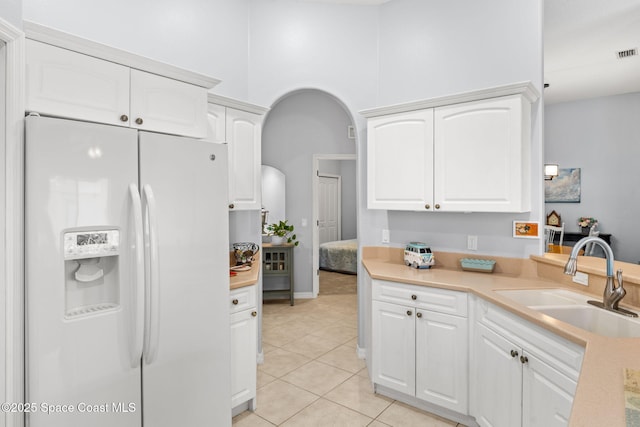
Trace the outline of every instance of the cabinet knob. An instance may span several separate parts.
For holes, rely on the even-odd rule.
[[[425,204],[425,209],[428,209],[426,210],[430,209],[430,205],[429,204]]]
[[[410,316],[412,315],[412,311],[411,310],[407,310],[407,315]]]
[[[237,300],[239,299],[233,299],[232,302],[232,304],[237,305],[239,301]]]
[[[514,358],[518,356],[518,352],[515,350],[511,350],[510,353],[510,355]]]
[[[413,300],[417,300],[417,295],[413,294],[412,296],[411,294],[411,299]]]
[[[524,356],[520,356],[520,360],[522,364],[526,364],[528,361],[528,357]]]
[[[120,116],[120,120],[123,122],[127,122],[129,119],[127,115],[124,114]]]
[[[255,317],[257,316],[257,312],[256,311],[252,311],[251,314],[254,318]]]
[[[438,204],[436,204],[435,207],[435,209],[440,209],[440,205]]]
[[[416,315],[418,318],[422,318],[422,314],[421,312],[417,312]]]
[[[229,204],[229,208],[232,209],[234,208],[234,204],[232,203],[233,204]]]
[[[139,125],[142,125],[143,123],[143,119],[141,118],[136,118],[135,123]]]

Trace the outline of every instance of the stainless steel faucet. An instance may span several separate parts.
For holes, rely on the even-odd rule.
[[[613,274],[614,264],[614,256],[611,247],[601,238],[594,236],[587,236],[576,243],[571,252],[569,259],[566,263],[564,273],[570,275],[575,275],[577,270],[577,257],[580,249],[589,243],[598,244],[604,251],[606,259],[606,268],[607,280],[604,290],[602,302],[589,300],[588,303],[604,309],[632,317],[639,317],[636,313],[618,307],[619,302],[625,297],[626,291],[623,286],[622,270],[618,269],[616,273],[615,282]]]

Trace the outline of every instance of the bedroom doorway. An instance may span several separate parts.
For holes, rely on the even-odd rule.
[[[313,224],[313,298],[317,297],[319,293],[355,293],[356,286],[357,244],[356,224],[357,220],[356,173],[356,154],[314,154],[313,159],[312,180]],[[321,244],[323,250],[340,251],[349,253],[334,265],[328,265],[324,262],[321,270]],[[321,283],[325,283],[325,287],[321,290]],[[323,262],[327,259],[324,251]]]

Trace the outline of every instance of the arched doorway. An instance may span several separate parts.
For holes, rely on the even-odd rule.
[[[286,94],[275,102],[264,120],[262,139],[262,164],[280,169],[286,176],[286,216],[289,223],[294,225],[299,244],[296,249],[294,270],[295,294],[297,298],[313,298],[318,294],[317,278],[318,273],[317,257],[317,213],[314,213],[314,184],[313,173],[317,156],[325,156],[355,160],[356,154],[356,140],[353,131],[354,122],[351,113],[338,98],[324,91],[316,89],[299,89]],[[352,195],[353,201],[353,210],[357,209],[356,197]],[[352,226],[357,229],[356,220]]]

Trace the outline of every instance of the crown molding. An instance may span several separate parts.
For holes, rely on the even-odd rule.
[[[540,93],[530,81],[526,81],[505,85],[487,88],[474,91],[421,100],[381,107],[363,110],[358,113],[367,118],[398,113],[403,113],[418,110],[460,103],[513,95],[520,95],[529,102],[533,103],[540,97]]]
[[[199,73],[180,68],[169,64],[154,60],[119,49],[86,39],[29,21],[23,21],[23,28],[27,38],[33,40],[49,44],[94,57],[127,66],[132,68],[167,77],[205,88],[210,90],[222,81]]]
[[[263,115],[267,113],[270,109],[269,108],[245,102],[215,94],[209,93],[208,96],[208,103],[214,104],[236,109],[255,114]]]

